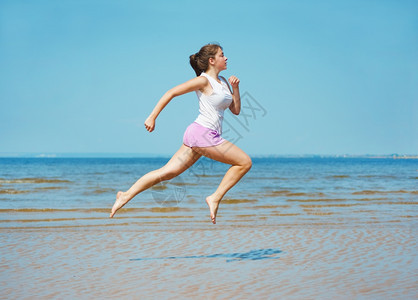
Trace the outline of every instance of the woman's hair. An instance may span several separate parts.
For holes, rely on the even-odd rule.
[[[200,76],[202,72],[208,71],[207,70],[209,66],[209,58],[214,58],[219,49],[223,49],[220,45],[215,43],[211,43],[204,46],[195,54],[190,55],[190,64],[194,70],[196,74],[196,76]]]

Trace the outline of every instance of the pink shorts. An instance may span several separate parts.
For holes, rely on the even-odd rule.
[[[195,122],[188,126],[184,134],[183,141],[184,144],[189,147],[206,147],[215,146],[220,144],[225,141],[220,135],[218,131],[207,128]]]

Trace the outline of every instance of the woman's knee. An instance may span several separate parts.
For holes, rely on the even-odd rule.
[[[251,168],[252,166],[252,161],[250,157],[247,155],[246,154],[242,160],[241,165],[247,173]]]

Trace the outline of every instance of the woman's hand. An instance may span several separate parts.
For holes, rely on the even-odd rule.
[[[147,131],[152,132],[154,130],[155,126],[155,119],[150,116],[146,119],[144,124]]]
[[[231,85],[233,89],[235,89],[239,87],[240,80],[235,76],[230,76],[228,80]]]

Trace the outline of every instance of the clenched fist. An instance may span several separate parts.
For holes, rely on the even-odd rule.
[[[236,76],[230,76],[228,80],[232,87],[233,88],[238,88],[240,81]]]
[[[147,131],[152,132],[154,130],[155,126],[155,119],[151,117],[148,117],[145,121],[145,123],[144,124]]]

